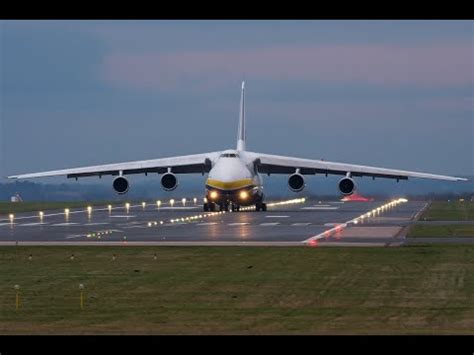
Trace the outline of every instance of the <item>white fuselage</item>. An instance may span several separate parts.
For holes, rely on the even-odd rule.
[[[252,205],[263,200],[263,190],[261,178],[254,168],[252,163],[246,160],[245,151],[230,150],[225,151],[214,161],[206,182],[206,196],[208,201],[223,204],[231,202],[237,205]]]

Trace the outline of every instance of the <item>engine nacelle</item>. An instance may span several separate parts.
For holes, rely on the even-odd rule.
[[[305,183],[304,178],[301,174],[297,173],[293,173],[295,174],[290,175],[288,181],[288,185],[291,191],[295,192],[299,192],[303,190],[305,186]]]
[[[129,190],[130,186],[129,182],[128,181],[125,177],[121,176],[119,176],[113,180],[113,189],[119,194],[124,194]]]
[[[161,178],[161,182],[162,188],[166,191],[171,191],[175,190],[178,185],[178,181],[176,176],[174,174],[170,173],[164,173]]]
[[[338,187],[341,193],[346,196],[351,195],[355,192],[356,188],[356,184],[354,180],[353,179],[348,177],[343,177],[339,182]]]

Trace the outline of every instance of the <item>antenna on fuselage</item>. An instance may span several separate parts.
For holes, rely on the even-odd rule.
[[[242,81],[241,92],[240,111],[239,120],[238,133],[237,146],[237,150],[242,151],[246,150],[245,149],[245,97],[244,93],[245,87],[245,81]]]

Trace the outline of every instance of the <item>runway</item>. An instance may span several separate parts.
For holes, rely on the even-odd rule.
[[[201,206],[189,199],[183,204],[180,199],[172,205],[168,202],[164,202],[159,206],[154,202],[132,205],[127,208],[123,205],[96,207],[89,209],[72,209],[66,214],[64,210],[46,211],[42,217],[33,212],[18,214],[11,218],[3,215],[0,219],[0,245],[115,245],[119,244],[140,245],[263,245],[285,246],[289,245],[352,246],[392,246],[401,245],[405,239],[401,232],[426,205],[424,201],[410,201],[389,206],[387,201],[361,202],[322,201],[314,200],[268,201],[268,210],[264,212],[249,211],[217,213],[203,212]],[[372,216],[367,216],[368,211],[373,211]]]

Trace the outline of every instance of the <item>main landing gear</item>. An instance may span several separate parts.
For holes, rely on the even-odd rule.
[[[229,211],[229,207],[232,212],[240,211],[240,206],[232,203],[227,203],[223,204],[219,204],[219,210],[222,211]],[[203,211],[206,212],[212,212],[216,211],[217,207],[217,204],[212,202],[208,202],[203,204]],[[259,202],[260,203],[256,203],[256,211],[265,211],[267,210],[267,206],[265,203]]]

